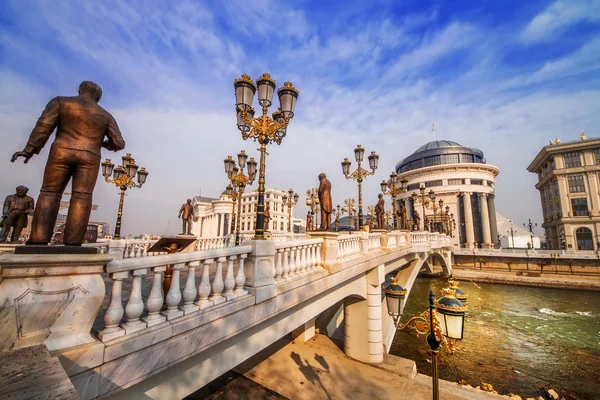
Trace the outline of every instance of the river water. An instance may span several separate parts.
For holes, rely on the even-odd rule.
[[[461,281],[459,285],[469,295],[464,338],[454,355],[450,355],[443,349],[439,354],[439,377],[443,379],[456,382],[463,379],[474,387],[484,382],[491,383],[500,394],[516,393],[524,398],[542,395],[544,388],[552,388],[567,398],[582,399],[600,399],[600,294],[596,292],[528,287],[497,284],[472,283]],[[418,337],[412,332],[402,331],[396,333],[390,352],[395,355],[415,360],[419,373],[431,375],[431,366],[428,362],[428,347],[423,336]],[[439,299],[441,288],[448,286],[445,279],[419,277],[413,286],[402,318],[403,322],[427,309],[428,305],[427,296],[431,288]]]

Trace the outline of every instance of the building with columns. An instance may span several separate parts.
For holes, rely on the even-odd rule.
[[[538,177],[538,182],[535,186],[540,192],[544,222],[542,226],[545,231],[547,244],[550,249],[581,250],[599,250],[600,240],[600,138],[589,139],[582,133],[579,140],[565,143],[561,143],[559,139],[543,147],[527,168],[528,172],[536,173]]]
[[[405,205],[407,210],[407,218],[411,219],[415,210],[418,212],[421,221],[419,229],[423,229],[424,219],[433,220],[439,217],[439,207],[434,208],[430,201],[426,201],[425,215],[423,215],[423,205],[419,195],[415,203],[412,193],[420,194],[420,188],[424,187],[426,194],[433,189],[436,197],[435,204],[442,198],[444,213],[447,205],[456,222],[452,232],[454,246],[471,248],[476,247],[498,247],[499,240],[494,199],[494,182],[500,171],[497,167],[487,164],[482,151],[477,149],[463,146],[455,142],[443,140],[426,143],[396,165],[396,171],[399,180],[407,179],[407,191],[399,196],[399,201]]]
[[[194,209],[194,216],[197,220],[192,227],[192,233],[198,237],[214,237],[225,236],[231,233],[231,217],[233,202],[227,195],[223,194],[217,199],[197,196],[193,198],[192,204]],[[295,228],[289,224],[290,210],[293,221],[293,205],[289,211],[287,205],[283,205],[283,195],[289,196],[287,191],[266,188],[265,193],[265,207],[269,206],[270,220],[267,230],[273,233],[288,233]],[[254,233],[258,200],[258,190],[253,190],[244,193],[242,197],[240,228],[240,233]]]

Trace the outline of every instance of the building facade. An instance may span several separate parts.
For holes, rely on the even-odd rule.
[[[233,202],[227,195],[223,194],[219,198],[195,197],[192,202],[195,220],[192,226],[192,233],[198,237],[214,237],[225,236],[231,233],[232,211]],[[266,231],[273,233],[287,233],[294,229],[290,224],[289,213],[294,220],[293,205],[290,211],[287,206],[283,204],[283,195],[289,196],[288,192],[274,189],[266,188],[265,193],[265,208],[269,207],[270,220]],[[258,190],[252,190],[243,194],[242,198],[240,226],[240,233],[253,233],[255,227],[258,202]]]
[[[416,210],[420,214],[420,230],[426,217],[429,221],[435,220],[434,212],[439,219],[439,207],[434,208],[431,201],[426,200],[427,206],[423,214],[423,207],[420,194],[415,202],[412,193],[420,193],[420,188],[424,187],[426,196],[431,189],[436,195],[436,206],[441,198],[443,202],[443,212],[449,206],[448,213],[452,215],[455,222],[452,231],[454,245],[468,248],[479,247],[489,248],[498,246],[499,238],[497,227],[494,197],[495,179],[499,173],[499,169],[486,163],[483,152],[477,149],[466,147],[451,141],[440,140],[430,142],[418,148],[415,152],[398,163],[395,168],[399,180],[407,179],[407,191],[399,196],[399,202],[405,205],[407,212],[407,218],[411,220]]]
[[[544,228],[548,247],[554,249],[579,250],[599,250],[600,218],[600,139],[587,139],[582,132],[579,140],[562,144],[559,139],[543,147],[527,168],[529,172],[536,173],[538,177],[538,182],[535,186],[540,192],[544,222],[541,226]]]

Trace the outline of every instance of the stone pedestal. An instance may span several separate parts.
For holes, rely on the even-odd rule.
[[[266,240],[253,240],[248,244],[253,248],[245,262],[245,273],[246,277],[245,288],[256,297],[256,301],[260,302],[276,296],[276,283],[274,278],[275,274],[275,257],[276,253],[275,242]]]
[[[311,239],[316,239],[318,238],[323,239],[321,261],[322,266],[331,273],[339,271],[341,269],[341,265],[338,260],[338,256],[339,244],[337,239],[340,234],[338,232],[326,231],[312,231],[314,232],[307,232]]]
[[[41,344],[45,344],[50,351],[64,349],[96,341],[90,334],[92,326],[105,296],[105,286],[101,274],[111,257],[103,254],[81,255],[53,255],[5,254],[0,256],[1,274],[3,279],[0,285],[0,338],[0,352]]]
[[[388,231],[384,229],[375,229],[371,232],[374,233],[380,233],[381,235],[381,247],[383,248],[387,247],[388,243]]]

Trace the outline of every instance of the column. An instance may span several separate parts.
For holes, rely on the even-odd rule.
[[[496,248],[498,245],[498,232],[496,215],[495,206],[495,194],[491,193],[492,194],[488,194],[487,201],[488,210],[489,214],[490,227],[491,233],[492,243]]]
[[[490,224],[490,220],[489,216],[487,199],[485,193],[480,193],[478,194],[480,201],[480,206],[483,236],[483,242],[482,247],[487,248],[493,247],[493,244],[491,240]]]
[[[464,219],[466,235],[466,240],[465,247],[469,248],[473,248],[475,245],[474,231],[473,224],[472,208],[471,201],[471,193],[463,193],[464,211],[465,218]]]
[[[220,212],[218,215],[217,213],[217,232],[216,237],[221,236],[221,234],[222,218]]]
[[[412,199],[409,197],[405,199],[406,214],[407,222],[410,220],[412,220],[413,210],[413,208]],[[409,229],[409,226],[406,226],[405,229]]]

